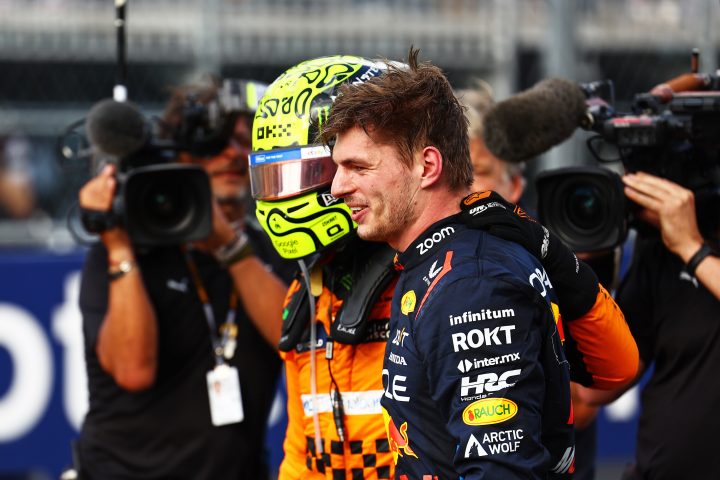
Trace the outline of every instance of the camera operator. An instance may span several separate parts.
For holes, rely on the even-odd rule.
[[[91,248],[85,263],[80,297],[91,405],[79,439],[80,474],[83,479],[168,478],[257,479],[269,477],[263,449],[266,424],[280,364],[274,347],[279,336],[279,321],[286,286],[264,262],[275,262],[277,258],[262,254],[265,248],[245,222],[248,182],[247,163],[254,106],[251,101],[238,117],[231,137],[222,153],[206,157],[183,155],[183,160],[201,165],[209,175],[215,200],[212,233],[203,241],[190,245],[145,248],[132,244],[131,233],[116,225],[100,233],[101,243]],[[80,206],[85,210],[109,211],[117,185],[115,166],[109,165],[80,190]],[[189,98],[206,103],[218,95],[218,86],[184,87],[175,91],[164,118],[169,133],[178,127],[178,113]]]
[[[624,478],[654,480],[688,478],[696,480],[717,478],[720,473],[720,458],[717,454],[715,434],[720,428],[720,419],[716,412],[720,399],[720,389],[716,380],[716,367],[720,362],[720,261],[712,247],[717,247],[718,235],[717,227],[702,234],[697,224],[708,219],[696,215],[694,192],[670,181],[642,172],[624,175],[625,196],[642,207],[638,217],[659,229],[660,236],[639,235],[635,247],[633,262],[619,290],[618,301],[625,314],[640,351],[641,366],[638,378],[652,365],[653,371],[642,392],[641,411],[636,450],[636,465],[629,469]],[[629,387],[612,392],[582,391],[587,400],[598,403],[606,403],[620,396]]]
[[[695,212],[695,202],[693,192],[665,179],[641,172],[634,174],[627,174],[624,178],[626,196],[644,208],[640,214],[641,218],[660,230],[664,246],[673,254],[679,258],[686,267],[684,271],[703,285],[711,294],[720,300],[720,260],[714,250],[702,248],[706,243],[698,228]],[[715,232],[714,238],[706,240],[709,248],[711,242],[717,243],[719,232]],[[693,258],[697,254],[701,255]]]

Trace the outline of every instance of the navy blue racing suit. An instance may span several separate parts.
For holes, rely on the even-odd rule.
[[[466,479],[533,479],[564,478],[573,468],[574,448],[568,365],[564,355],[557,320],[559,316],[551,283],[539,262],[519,245],[505,241],[479,230],[468,229],[453,216],[434,224],[396,259],[396,267],[402,270],[393,299],[389,341],[386,350],[383,373],[384,394],[382,404],[390,446],[397,460],[396,479],[404,480]]]

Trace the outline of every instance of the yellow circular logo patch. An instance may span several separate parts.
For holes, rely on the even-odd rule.
[[[413,312],[415,307],[416,301],[416,296],[414,291],[410,290],[404,294],[401,300],[401,312],[406,315],[411,312]]]

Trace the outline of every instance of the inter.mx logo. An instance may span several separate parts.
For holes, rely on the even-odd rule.
[[[471,361],[467,359],[464,359],[459,362],[457,366],[458,370],[463,373],[467,373],[475,369],[488,367],[491,366],[514,362],[520,359],[520,352],[516,353],[511,353],[500,356],[478,359],[476,358]]]

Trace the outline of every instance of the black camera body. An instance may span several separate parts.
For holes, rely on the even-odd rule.
[[[117,175],[118,186],[113,204],[112,213],[129,233],[133,242],[139,245],[158,245],[179,244],[205,238],[210,234],[212,227],[212,196],[209,179],[205,171],[200,166],[159,163],[135,168]]]
[[[178,164],[176,159],[179,148],[176,142],[158,139],[149,123],[133,104],[111,100],[104,100],[95,105],[89,113],[85,125],[96,170],[109,163],[116,165],[116,186],[111,210],[104,212],[81,209],[81,220],[86,230],[91,233],[99,233],[111,227],[119,225],[126,229],[133,242],[140,245],[158,245],[177,244],[204,238],[210,233],[212,225],[212,199],[209,178],[201,167]]]
[[[252,114],[263,85],[243,80],[226,80],[217,92],[217,98],[203,102],[190,93],[183,98],[179,122],[164,139],[156,132],[158,125],[151,125],[133,104],[111,100],[101,101],[92,108],[85,123],[87,134],[96,164],[114,163],[117,167],[117,186],[111,212],[81,211],[81,217],[85,229],[92,233],[98,233],[112,226],[119,225],[126,229],[134,243],[140,245],[174,245],[205,238],[211,233],[213,200],[209,177],[201,166],[176,163],[178,155],[182,151],[197,156],[215,156],[227,146],[239,114]],[[253,93],[253,98],[248,98],[248,92]]]
[[[720,215],[720,90],[720,81],[717,75],[686,74],[678,78],[695,90],[675,93],[669,84],[661,84],[650,92],[636,95],[629,113],[617,113],[610,105],[591,96],[589,100],[588,123],[583,127],[596,133],[587,143],[592,154],[600,163],[621,162],[626,172],[643,171],[669,180],[693,191],[695,195],[699,225],[703,233],[715,233]],[[608,249],[620,245],[626,237],[629,227],[635,225],[634,205],[625,198],[622,181],[617,173],[603,167],[571,167],[540,173],[536,181],[538,196],[538,218],[574,250],[588,252]],[[606,155],[609,148],[613,155]]]

